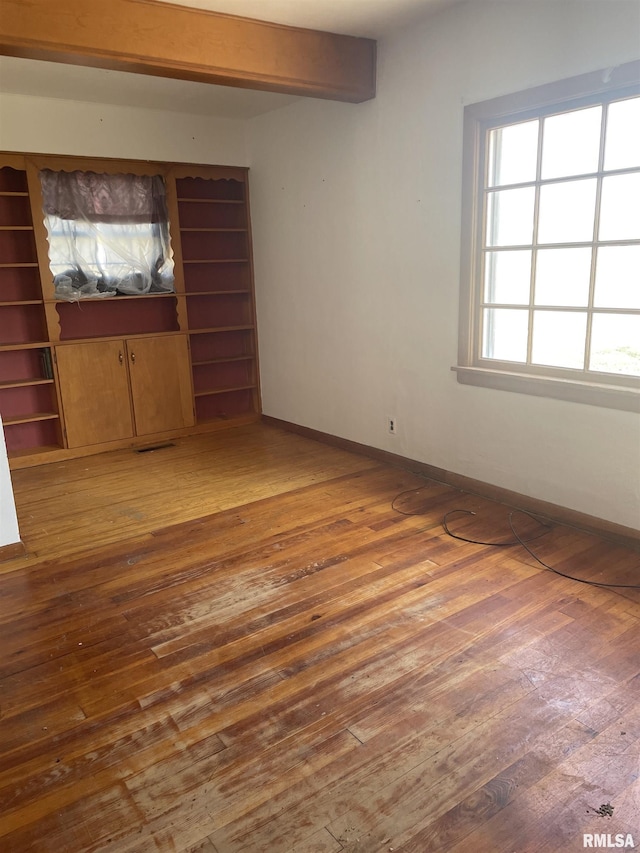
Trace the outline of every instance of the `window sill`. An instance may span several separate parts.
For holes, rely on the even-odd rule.
[[[458,383],[562,400],[640,413],[640,391],[632,388],[568,379],[537,376],[522,373],[493,370],[481,367],[455,366],[450,368],[457,373]]]

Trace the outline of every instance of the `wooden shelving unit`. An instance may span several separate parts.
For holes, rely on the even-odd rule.
[[[197,424],[227,421],[260,411],[249,220],[246,181],[232,178],[202,174],[176,178],[176,187],[188,322],[191,341],[192,371]]]
[[[51,365],[51,352],[45,314],[26,172],[15,156],[0,160],[0,411],[5,429],[6,442],[9,455],[22,455],[29,451],[37,452],[46,447],[61,448],[63,444],[57,395]]]
[[[10,461],[13,468],[134,443],[143,437],[154,439],[246,422],[259,417],[260,405],[247,169],[188,165],[142,163],[6,154],[0,156],[0,404]],[[39,168],[162,174],[165,181],[175,268],[175,292],[64,301],[56,298],[48,262],[48,244],[42,216],[38,172]],[[98,348],[112,360],[93,376]],[[117,398],[120,421],[114,421],[114,402]]]

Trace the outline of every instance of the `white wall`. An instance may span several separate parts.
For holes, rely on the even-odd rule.
[[[248,164],[244,121],[129,107],[9,94],[0,94],[0,150],[38,153],[59,154],[244,166]]]
[[[0,547],[20,542],[20,537],[13,494],[5,442],[4,431],[0,417]]]
[[[436,15],[379,45],[378,97],[358,106],[307,100],[252,120],[250,134],[251,184],[264,413],[387,450],[635,528],[640,517],[640,430],[638,418],[630,413],[460,385],[449,368],[456,363],[457,348],[463,105],[640,57],[640,4],[624,0],[547,2],[474,0]],[[396,417],[399,433],[395,438],[385,431],[388,416]]]

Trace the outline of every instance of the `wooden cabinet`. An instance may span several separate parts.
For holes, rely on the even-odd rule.
[[[0,406],[12,468],[72,457],[80,452],[145,443],[161,437],[246,423],[259,417],[260,401],[247,170],[238,168],[9,154],[0,154]],[[176,292],[71,301],[56,298],[49,264],[47,235],[43,220],[39,169],[158,174],[165,180]]]
[[[187,428],[194,424],[187,338],[184,335],[87,342],[56,346],[55,351],[68,447],[75,448]]]
[[[126,341],[129,371],[136,435],[142,436],[187,428],[194,425],[193,396],[190,372],[188,344],[186,335],[140,338]]]
[[[108,441],[130,438],[134,435],[129,387],[128,368],[126,357],[126,341],[80,343],[56,347],[55,351],[68,448],[76,448]]]

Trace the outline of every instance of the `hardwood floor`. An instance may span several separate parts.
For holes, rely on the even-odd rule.
[[[0,565],[0,851],[70,853],[175,851],[179,853],[430,853],[549,853],[584,850],[583,833],[608,834],[640,850],[640,592],[579,584],[541,568],[521,547],[497,548],[461,542],[444,534],[442,516],[451,509],[474,510],[476,516],[450,516],[452,529],[474,539],[511,539],[507,507],[272,427],[260,425],[184,440],[149,453],[120,452],[14,472],[16,503],[28,555]],[[531,545],[542,559],[568,574],[611,583],[640,584],[640,554],[565,527],[555,526]],[[539,533],[537,522],[516,515],[520,536]]]

